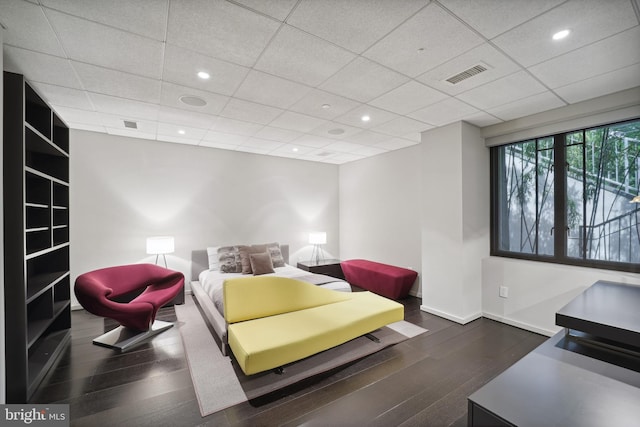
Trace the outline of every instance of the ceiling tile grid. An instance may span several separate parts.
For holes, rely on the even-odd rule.
[[[461,120],[483,127],[640,86],[640,6],[637,0],[309,0],[117,0],[93,3],[82,0],[1,0],[0,19],[3,28],[5,70],[22,73],[72,128],[154,140],[336,164],[354,161],[418,144],[422,131]],[[560,40],[551,39],[556,32],[567,29],[570,35]],[[135,122],[138,129],[125,127],[125,121]]]

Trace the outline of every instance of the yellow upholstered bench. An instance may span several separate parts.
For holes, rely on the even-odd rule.
[[[369,292],[344,293],[323,288],[293,279],[271,276],[229,279],[223,284],[225,318],[228,324],[228,338],[229,346],[243,371],[248,375],[276,368],[339,345],[391,323],[404,319],[404,307],[399,303]]]

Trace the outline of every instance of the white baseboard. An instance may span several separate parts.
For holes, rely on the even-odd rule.
[[[560,329],[555,331],[543,328],[538,327],[530,324],[512,319],[499,315],[492,313],[487,312],[483,312],[482,315],[487,318],[493,320],[512,326],[550,337],[555,335]]]
[[[463,325],[468,323],[481,317],[482,317],[482,313],[478,312],[468,316],[464,317],[464,318],[457,316],[435,309],[429,307],[421,304],[420,309],[426,312],[455,322]]]

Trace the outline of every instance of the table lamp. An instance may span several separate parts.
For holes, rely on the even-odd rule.
[[[309,234],[309,243],[314,245],[310,261],[313,263],[314,259],[317,265],[320,261],[324,261],[323,251],[322,250],[321,245],[326,244],[326,232],[313,232]]]
[[[156,258],[155,263],[158,264],[158,260],[159,254],[163,256],[165,267],[167,267],[166,257],[165,255],[169,253],[173,253],[175,248],[174,245],[174,236],[156,236],[154,237],[148,237],[146,241],[146,250],[147,254],[155,254]]]

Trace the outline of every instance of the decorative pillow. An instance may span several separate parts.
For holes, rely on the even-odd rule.
[[[272,243],[266,244],[268,254],[270,254],[273,265],[273,267],[284,267],[285,263],[280,247],[279,243],[276,242]]]
[[[259,253],[263,253],[267,252],[265,245],[258,245],[246,246],[237,246],[239,252],[241,263],[241,272],[244,274],[251,274],[253,273],[251,265],[250,256],[252,254]]]
[[[223,247],[219,247],[218,251],[219,269],[222,273],[240,273],[242,270],[242,266],[238,250],[236,246],[227,246]]]
[[[208,259],[209,270],[214,271],[219,270],[219,263],[218,252],[219,246],[214,246],[216,247],[207,247],[207,251]]]
[[[260,275],[270,273],[274,273],[273,263],[270,256],[268,252],[262,253],[253,253],[249,255],[251,267],[254,275]]]

